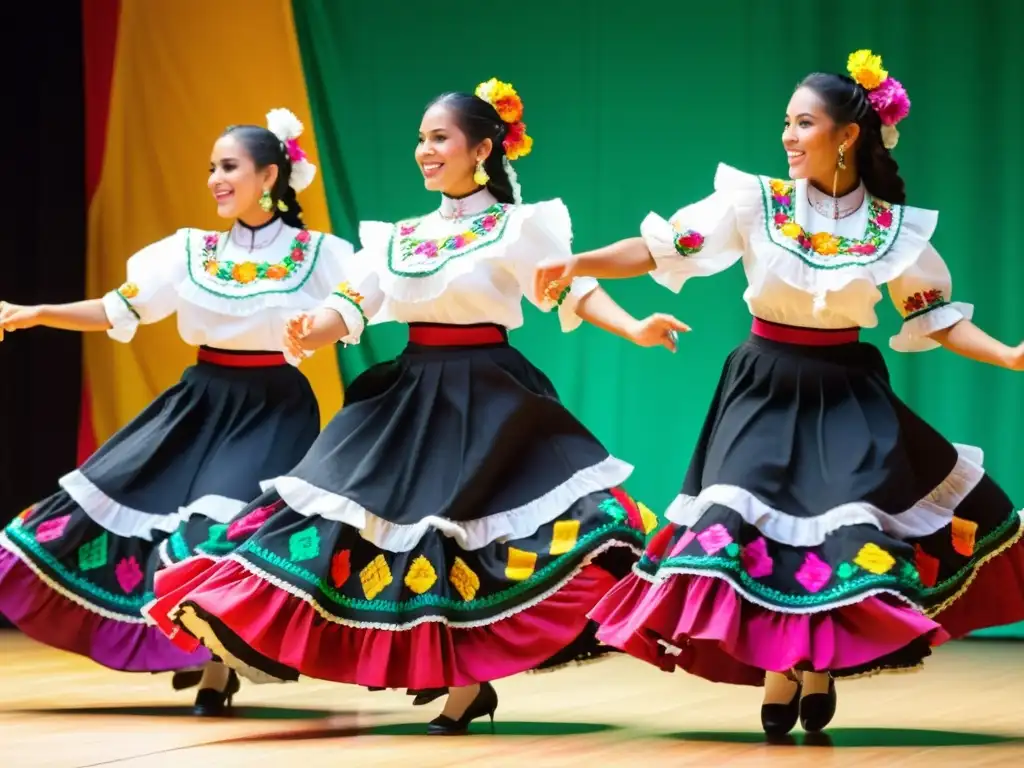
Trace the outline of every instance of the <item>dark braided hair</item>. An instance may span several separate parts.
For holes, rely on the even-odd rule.
[[[252,159],[257,170],[262,170],[271,165],[276,165],[278,169],[277,181],[269,192],[275,209],[284,223],[295,228],[304,229],[305,225],[302,219],[302,210],[294,190],[289,183],[292,167],[291,159],[282,143],[275,134],[265,127],[254,125],[239,125],[227,127],[223,135],[233,136],[246,150]],[[280,200],[287,208],[286,212],[277,210],[277,205]]]
[[[460,129],[466,136],[471,147],[489,138],[493,143],[493,149],[484,163],[484,170],[490,178],[486,186],[498,201],[504,203],[515,203],[512,184],[503,164],[505,153],[503,142],[506,135],[507,126],[493,106],[486,101],[473,94],[462,92],[449,92],[436,97],[427,107],[427,110],[436,105],[443,105],[451,110]]]
[[[814,73],[806,77],[798,86],[808,88],[818,95],[824,103],[826,111],[837,125],[856,123],[861,128],[855,154],[857,167],[866,188],[871,195],[889,203],[904,204],[906,199],[905,184],[899,173],[898,165],[889,150],[885,148],[881,134],[882,124],[878,114],[869,102],[867,91],[849,76],[826,73]]]

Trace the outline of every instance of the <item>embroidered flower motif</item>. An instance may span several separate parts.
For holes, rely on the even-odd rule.
[[[449,574],[450,581],[465,601],[469,601],[473,599],[480,586],[480,582],[479,578],[475,573],[465,562],[461,557],[456,557]]]
[[[773,570],[773,562],[767,550],[767,543],[764,537],[759,537],[743,548],[741,554],[741,562],[745,571],[755,579],[770,576]]]
[[[78,552],[79,569],[83,571],[93,570],[106,565],[108,553],[107,542],[107,534],[105,532],[97,538],[80,546]]]
[[[494,233],[505,220],[510,206],[506,204],[496,204],[470,220],[466,228],[459,232],[438,239],[420,239],[415,237],[421,221],[408,222],[398,225],[399,239],[398,243],[404,262],[418,256],[432,260],[457,254],[486,235]]]
[[[45,543],[58,539],[62,536],[71,518],[70,514],[45,521],[39,524],[35,531],[35,538],[38,543]]]
[[[139,290],[137,284],[130,282],[124,282],[117,291],[124,299],[129,300],[138,296]]]
[[[268,267],[266,274],[267,279],[278,280],[285,278],[288,274],[288,269],[282,264],[275,264]]]
[[[418,555],[414,560],[405,576],[404,581],[405,585],[412,591],[417,594],[422,594],[428,591],[437,581],[437,574],[429,559],[422,555]]]
[[[348,282],[341,282],[335,289],[334,293],[340,297],[348,299],[358,307],[362,304],[364,297],[353,289],[351,289]]]
[[[234,521],[227,527],[226,538],[230,541],[235,541],[246,537],[257,530],[275,513],[284,507],[285,503],[282,499],[271,504],[257,508],[242,518]]]
[[[834,255],[838,253],[839,247],[839,239],[830,233],[820,232],[812,235],[810,239],[813,250],[822,255]]]
[[[698,253],[702,250],[704,243],[704,237],[699,233],[693,230],[688,229],[683,232],[677,234],[674,243],[675,249],[680,255],[689,256]]]
[[[887,241],[887,234],[894,222],[894,211],[889,204],[871,197],[869,201],[868,222],[864,238],[858,240],[823,232],[807,234],[795,220],[795,208],[792,197],[792,184],[774,178],[768,182],[771,193],[771,209],[767,214],[776,231],[784,237],[793,241],[804,254],[816,254],[822,256],[851,255],[869,256],[877,253]]]
[[[857,569],[855,565],[847,562],[842,562],[836,571],[839,578],[843,580],[847,580],[853,576]]]
[[[331,566],[331,576],[333,583],[336,588],[341,588],[348,579],[351,573],[351,552],[347,548],[338,552],[333,556]]]
[[[205,550],[209,552],[214,553],[230,551],[234,546],[226,540],[227,524],[214,524],[209,527],[206,541],[200,546]]]
[[[832,568],[812,552],[808,552],[802,565],[795,575],[796,580],[810,593],[817,593],[828,584],[832,575]]]
[[[239,283],[246,284],[254,281],[257,277],[257,265],[252,262],[243,262],[234,266],[231,272],[232,279]]]
[[[249,261],[238,263],[218,260],[217,250],[221,240],[221,233],[206,233],[203,239],[204,245],[201,256],[201,261],[204,272],[211,277],[224,283],[246,285],[259,280],[282,281],[293,275],[304,261],[312,238],[308,230],[301,230],[295,234],[289,247],[289,255],[281,261],[267,262],[253,262]]]
[[[393,582],[393,575],[383,555],[379,553],[360,573],[360,582],[367,600],[372,600]]]
[[[869,542],[862,546],[853,561],[857,565],[869,572],[878,575],[886,573],[894,566],[896,562],[892,555],[887,552],[876,544]]]
[[[708,555],[713,555],[721,549],[732,543],[733,540],[725,526],[719,523],[716,523],[700,533],[696,537],[702,547]]]
[[[318,557],[320,553],[320,537],[315,527],[310,526],[293,534],[289,539],[289,547],[290,559],[294,562],[300,562]]]
[[[906,316],[923,312],[946,303],[943,291],[940,289],[932,289],[918,292],[904,299],[903,305],[903,309]]]
[[[978,523],[960,517],[954,516],[951,522],[951,536],[953,549],[959,554],[965,557],[973,556],[976,543],[976,535],[978,528]]]
[[[778,227],[782,234],[787,237],[794,239],[798,239],[803,235],[803,231],[802,227],[794,222],[790,221],[786,215],[782,213],[782,225]],[[777,214],[776,218],[777,222],[779,217]]]
[[[921,548],[919,544],[915,544],[915,563],[921,582],[927,587],[932,587],[938,582],[939,568],[940,563],[938,559],[928,554]]]
[[[621,522],[627,518],[628,514],[625,508],[619,500],[613,496],[612,498],[607,498],[598,505],[598,509],[610,517],[617,522]]]
[[[131,593],[143,580],[143,574],[139,564],[134,555],[130,557],[122,559],[115,568],[115,576],[119,585],[126,594]]]

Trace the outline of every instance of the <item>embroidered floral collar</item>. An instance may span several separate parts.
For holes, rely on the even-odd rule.
[[[777,245],[793,253],[810,266],[822,269],[837,269],[849,266],[864,266],[880,260],[890,249],[896,240],[902,225],[904,210],[902,206],[890,204],[867,194],[862,208],[865,222],[863,235],[858,238],[842,236],[823,231],[808,233],[798,221],[810,222],[812,218],[803,183],[759,177],[762,190],[767,236]]]
[[[442,195],[441,205],[438,211],[442,218],[449,220],[467,217],[476,215],[495,205],[498,201],[491,192],[484,188],[466,197],[457,199]]]

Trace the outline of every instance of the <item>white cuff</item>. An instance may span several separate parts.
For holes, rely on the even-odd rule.
[[[348,330],[348,334],[339,340],[339,343],[355,345],[359,343],[361,336],[366,324],[366,318],[361,308],[353,300],[333,292],[324,302],[323,306],[334,311],[340,315]]]
[[[901,352],[921,352],[933,350],[942,346],[929,337],[935,332],[949,328],[962,320],[969,320],[973,317],[974,305],[958,302],[953,302],[930,309],[905,320],[900,333],[890,338],[889,346],[894,350]]]
[[[685,282],[692,274],[683,256],[679,254],[675,247],[675,231],[671,223],[654,213],[650,213],[641,224],[640,233],[655,262],[656,268],[649,273],[656,282],[675,293],[679,293]]]
[[[103,295],[102,302],[106,316],[112,327],[107,330],[107,334],[111,339],[124,343],[131,342],[140,324],[140,319],[137,313],[126,300],[116,290]]]
[[[557,310],[562,331],[567,333],[575,330],[582,324],[582,320],[577,313],[579,302],[595,290],[599,285],[597,280],[591,277],[577,277],[572,280],[569,291]]]

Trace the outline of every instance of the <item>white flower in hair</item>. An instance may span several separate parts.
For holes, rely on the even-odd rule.
[[[884,147],[889,150],[891,150],[897,146],[899,138],[899,132],[895,125],[883,125],[881,129],[881,135]]]
[[[289,184],[298,194],[310,185],[314,179],[317,171],[316,166],[309,162],[305,153],[299,145],[298,140],[304,130],[303,124],[290,110],[283,108],[276,108],[266,114],[267,128],[279,138],[292,163],[292,169],[289,179]]]

